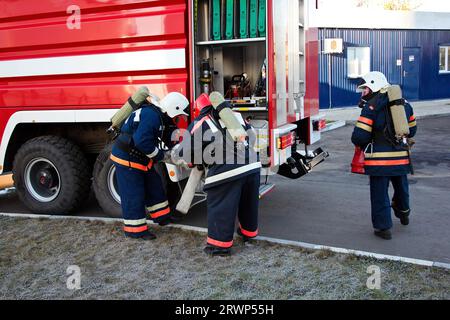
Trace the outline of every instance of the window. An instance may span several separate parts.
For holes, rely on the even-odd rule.
[[[361,77],[369,72],[370,72],[371,60],[370,56],[371,54],[370,47],[347,47],[347,74],[349,78],[357,78]]]
[[[450,46],[440,46],[439,55],[439,73],[449,73],[450,71]]]

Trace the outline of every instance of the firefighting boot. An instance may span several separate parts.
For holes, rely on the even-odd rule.
[[[400,219],[401,224],[405,226],[409,225],[409,217],[411,210],[409,209],[404,211],[397,208],[394,201],[391,205],[394,212],[395,216]]]
[[[172,223],[173,223],[173,221],[171,217],[170,216],[166,216],[168,217],[165,217],[159,220],[158,221],[159,226],[166,226]]]
[[[204,249],[204,251],[207,255],[214,256],[223,256],[221,257],[230,256],[231,254],[231,250],[228,248],[224,248],[216,247],[211,245],[207,245]]]
[[[390,240],[392,239],[392,235],[390,229],[384,230],[376,230],[378,229],[374,230],[374,234],[378,237],[379,237],[385,240]]]
[[[147,241],[155,240],[157,237],[153,233],[149,232],[145,232],[145,233],[139,236],[133,236],[129,234],[125,234],[126,237],[132,239]]]
[[[252,239],[244,235],[239,227],[238,227],[236,231],[237,233],[242,239],[245,245],[247,243]]]

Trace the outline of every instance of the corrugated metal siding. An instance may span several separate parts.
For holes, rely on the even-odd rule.
[[[347,78],[347,47],[358,46],[367,46],[371,48],[371,69],[383,72],[391,83],[402,85],[402,67],[397,65],[397,60],[402,59],[402,52],[404,47],[420,47],[422,52],[421,63],[420,90],[419,99],[433,99],[450,98],[450,74],[439,75],[439,45],[450,44],[450,31],[422,30],[378,30],[356,29],[321,29],[319,33],[319,40],[330,38],[342,38],[344,42],[344,54],[332,55],[331,60],[332,69],[331,73],[332,79],[332,107],[338,107],[356,105],[360,95],[354,91],[358,80]],[[328,108],[330,104],[329,97],[329,75],[328,56],[322,53],[319,57],[320,108]]]

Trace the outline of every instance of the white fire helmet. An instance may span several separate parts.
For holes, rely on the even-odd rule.
[[[174,118],[181,115],[189,116],[186,112],[189,105],[189,101],[185,96],[177,92],[173,92],[168,94],[160,101],[156,105],[171,118]]]
[[[379,91],[384,88],[390,86],[384,74],[380,72],[374,71],[368,73],[362,77],[362,83],[358,86],[357,90],[358,92],[362,92],[366,87],[370,89],[374,93]]]

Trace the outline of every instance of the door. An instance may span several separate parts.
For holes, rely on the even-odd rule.
[[[403,48],[403,95],[406,99],[413,100],[418,100],[419,98],[420,78],[421,48]]]

